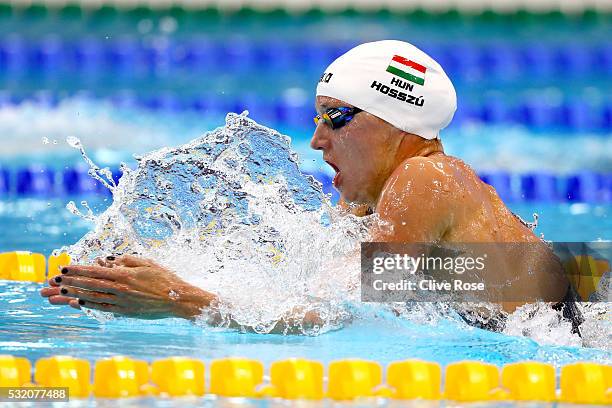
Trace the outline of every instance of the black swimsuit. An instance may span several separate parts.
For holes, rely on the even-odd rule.
[[[581,334],[579,326],[584,322],[584,318],[581,312],[577,307],[577,303],[580,299],[571,285],[570,285],[564,299],[560,302],[552,306],[552,308],[558,311],[562,311],[563,318],[571,322],[572,326],[572,333],[578,333],[581,337]]]

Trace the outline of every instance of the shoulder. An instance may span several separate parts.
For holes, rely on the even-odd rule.
[[[379,202],[381,204],[390,204],[399,200],[403,201],[410,198],[423,200],[432,198],[436,199],[435,203],[441,204],[455,193],[460,186],[455,175],[455,171],[449,163],[444,159],[448,156],[436,157],[414,157],[406,160],[394,170],[383,188]]]
[[[449,166],[447,158],[439,156],[435,158],[425,157],[418,157],[407,159],[393,172],[385,184],[378,202],[376,210],[383,220],[390,222],[394,227],[393,237],[387,237],[383,240],[391,239],[412,242],[433,242],[440,238],[451,226],[457,204],[457,192],[459,188],[454,170]]]

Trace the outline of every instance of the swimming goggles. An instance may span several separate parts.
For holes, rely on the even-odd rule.
[[[356,107],[339,107],[328,109],[325,113],[318,115],[314,116],[314,122],[318,125],[321,120],[328,124],[333,130],[338,129],[342,127],[352,120],[356,114],[362,111],[362,110]]]

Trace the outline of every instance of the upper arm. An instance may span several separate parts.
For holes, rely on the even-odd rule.
[[[386,183],[381,194],[377,207],[377,212],[382,220],[391,224],[392,228],[383,229],[374,232],[374,240],[388,242],[438,242],[452,223],[454,201],[452,191],[457,188],[454,178],[446,172],[436,163],[426,158],[416,157],[407,160],[394,172]]]

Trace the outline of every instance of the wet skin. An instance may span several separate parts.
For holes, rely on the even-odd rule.
[[[202,308],[210,306],[215,296],[183,281],[175,274],[152,261],[128,255],[116,257],[110,256],[105,259],[97,259],[97,265],[72,265],[62,268],[61,274],[49,280],[49,287],[41,289],[41,295],[49,298],[49,302],[55,305],[68,304],[77,309],[81,306],[128,316],[150,319],[173,317],[189,318],[199,315]],[[181,295],[174,297],[168,288]]]
[[[324,160],[336,170],[334,185],[341,195],[340,205],[358,215],[373,211],[393,227],[372,231],[374,241],[382,242],[449,243],[490,242],[533,243],[531,253],[509,253],[498,259],[499,267],[494,274],[485,277],[487,284],[511,282],[501,295],[507,299],[526,299],[521,302],[500,302],[504,310],[511,311],[522,304],[542,298],[560,300],[565,296],[569,283],[563,274],[550,275],[550,271],[560,266],[557,259],[542,241],[509,211],[492,187],[482,182],[473,170],[461,160],[444,154],[440,140],[428,140],[402,131],[366,112],[360,112],[344,127],[334,130],[323,122],[318,125],[311,141],[311,147],[322,151]],[[51,279],[48,287],[41,290],[41,295],[49,298],[50,304],[68,304],[76,309],[82,306],[134,317],[147,318],[179,317],[194,318],[205,308],[214,309],[217,296],[186,283],[172,272],[151,261],[128,256],[99,260],[96,266],[67,266],[59,281]],[[351,105],[329,97],[317,97],[316,108],[320,114],[329,108]],[[308,313],[302,323],[321,323],[315,313]],[[172,297],[168,288],[178,295]]]
[[[367,112],[361,112],[345,127],[334,130],[320,123],[313,136],[310,147],[323,151],[323,158],[336,170],[335,185],[341,194],[341,205],[348,207],[357,215],[374,212],[393,227],[373,232],[373,241],[380,242],[446,243],[530,243],[529,253],[522,253],[526,246],[517,246],[516,250],[495,254],[495,271],[484,277],[486,286],[504,287],[497,299],[525,300],[520,302],[500,302],[503,309],[508,312],[525,303],[539,299],[561,300],[566,293],[569,283],[557,258],[535,234],[515,217],[498,196],[494,188],[482,182],[474,170],[461,160],[445,154],[440,140],[428,140],[401,131]],[[319,114],[332,107],[351,106],[333,98],[317,97],[316,107]]]

